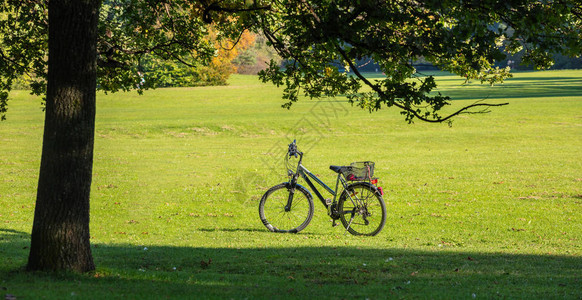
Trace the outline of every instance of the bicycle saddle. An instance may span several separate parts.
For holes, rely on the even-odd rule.
[[[345,167],[347,166],[336,166],[332,165],[331,164],[330,169],[333,171],[337,173],[343,172],[347,170],[348,167],[349,169],[349,166]]]

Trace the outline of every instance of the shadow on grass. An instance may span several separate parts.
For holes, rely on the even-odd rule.
[[[360,298],[381,299],[394,297],[417,298],[547,298],[580,298],[582,289],[582,258],[565,256],[496,254],[454,251],[429,251],[341,247],[228,248],[190,247],[140,247],[132,245],[110,245],[96,244],[93,251],[98,270],[89,274],[24,273],[21,268],[0,263],[3,273],[0,278],[0,292],[24,298],[48,298],[61,299],[65,297],[142,299],[175,298]],[[20,256],[28,254],[25,249],[17,249],[24,242],[23,233],[0,230],[1,256],[15,262],[25,260]]]
[[[259,229],[253,228],[197,228],[196,231],[213,233],[211,232],[245,232],[261,234],[271,234],[265,227]],[[302,234],[312,236],[329,236],[329,234],[323,233],[311,232],[307,234],[306,233],[302,233]]]
[[[539,97],[574,97],[582,94],[582,90],[581,79],[568,77],[560,78],[552,77],[548,78],[540,77],[527,77],[525,78],[513,78],[507,79],[503,85],[497,85],[490,87],[486,84],[483,85],[476,83],[466,86],[466,88],[482,90],[482,93],[470,93],[464,90],[465,86],[443,87],[440,91],[444,94],[451,96],[452,100],[459,99],[473,99],[496,98],[511,99]]]
[[[254,229],[250,228],[198,228],[197,231],[208,232],[264,232],[265,230]]]

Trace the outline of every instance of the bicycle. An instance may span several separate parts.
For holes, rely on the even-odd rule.
[[[336,182],[335,190],[324,183],[315,175],[306,169],[302,164],[303,154],[297,147],[295,139],[289,146],[288,151],[284,158],[290,180],[272,187],[262,196],[259,206],[259,214],[262,222],[271,232],[292,233],[297,233],[307,227],[313,217],[314,211],[313,197],[308,189],[297,183],[300,176],[304,180],[326,208],[333,226],[337,226],[337,220],[340,220],[346,231],[354,235],[362,235],[373,236],[377,234],[383,229],[386,219],[386,209],[383,197],[384,192],[381,187],[376,186],[378,179],[373,177],[374,163],[369,161],[353,163],[349,166],[330,166],[330,169],[338,174]],[[325,199],[310,179],[311,178],[334,198]],[[299,159],[295,172],[289,161],[292,156]],[[344,189],[338,194],[338,186]]]

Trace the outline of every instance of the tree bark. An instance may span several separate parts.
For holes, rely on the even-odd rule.
[[[50,0],[48,5],[49,9],[49,48],[45,123],[40,171],[29,258],[27,270],[67,270],[83,272],[95,269],[90,246],[89,219],[89,204],[92,175],[96,97],[96,52],[99,0]]]

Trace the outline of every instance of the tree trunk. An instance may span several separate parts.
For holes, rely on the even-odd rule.
[[[27,270],[68,270],[82,272],[95,270],[90,245],[89,220],[89,203],[92,172],[95,121],[96,75],[96,52],[99,0],[49,0],[49,49],[45,125],[44,131],[41,164],[29,258]]]

